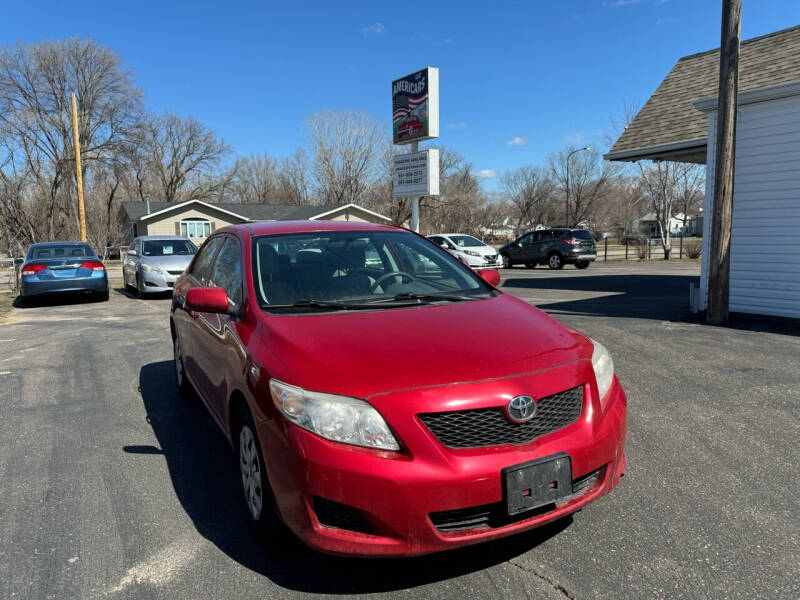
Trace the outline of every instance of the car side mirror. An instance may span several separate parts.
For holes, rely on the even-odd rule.
[[[22,258],[15,258],[14,261],[14,265],[21,265],[24,263],[24,259]]]
[[[228,300],[226,291],[220,287],[198,287],[188,290],[185,302],[185,308],[190,311],[201,312],[225,314],[229,312]]]
[[[488,283],[493,286],[497,286],[501,281],[501,277],[499,271],[495,269],[486,269],[479,272],[480,277]]]
[[[137,256],[138,254],[136,250],[135,249],[131,249],[127,251],[126,254],[130,256]]]

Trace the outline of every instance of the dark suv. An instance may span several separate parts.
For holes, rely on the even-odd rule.
[[[596,248],[594,238],[590,232],[584,229],[575,229],[560,228],[539,230],[525,234],[514,241],[500,248],[499,253],[503,260],[504,267],[509,268],[516,264],[524,264],[530,268],[534,268],[539,264],[546,264],[552,269],[561,269],[564,264],[573,264],[579,269],[586,269],[596,258]]]

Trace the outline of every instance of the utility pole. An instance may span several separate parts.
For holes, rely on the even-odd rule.
[[[729,312],[730,249],[734,187],[735,139],[738,97],[738,70],[741,22],[741,0],[722,0],[722,12],[718,103],[716,127],[712,225],[709,269],[707,321],[712,324],[724,324],[728,322]]]
[[[73,124],[77,187],[80,236],[81,241],[87,242],[85,213],[83,189],[80,150],[78,116],[77,115],[77,106],[75,92],[71,93],[72,111],[72,118]]]

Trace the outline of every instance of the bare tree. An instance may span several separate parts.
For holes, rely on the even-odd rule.
[[[532,229],[535,225],[544,223],[545,217],[552,214],[554,199],[554,186],[548,172],[543,167],[525,166],[505,173],[501,177],[501,185],[514,210],[517,223],[515,228],[518,235],[523,228]]]
[[[277,161],[265,154],[237,158],[229,174],[230,183],[225,191],[224,195],[236,202],[270,204],[282,203],[279,194],[278,167]]]
[[[182,117],[169,113],[159,117],[151,117],[138,129],[139,141],[147,154],[147,168],[152,171],[159,185],[162,201],[171,202],[218,195],[221,187],[227,186],[228,180],[219,176],[219,170],[223,161],[231,152],[230,147],[211,130],[192,117]]]
[[[655,214],[665,260],[669,259],[671,250],[670,225],[673,214],[673,208],[680,199],[692,197],[701,193],[701,178],[697,176],[698,168],[693,164],[662,161],[654,162],[648,167],[638,162],[640,174],[639,178],[643,193],[646,200]]]
[[[141,107],[141,93],[133,84],[130,74],[122,68],[120,58],[112,51],[91,41],[70,39],[57,42],[45,42],[32,45],[18,44],[12,48],[0,48],[0,133],[6,158],[12,153],[24,158],[28,172],[37,190],[46,194],[39,208],[46,217],[38,237],[50,240],[77,227],[77,216],[70,190],[64,188],[72,179],[74,171],[74,155],[72,135],[70,93],[75,92],[78,97],[79,132],[84,170],[90,170],[95,162],[118,150],[133,123],[137,120]],[[0,164],[9,164],[0,156]]]
[[[379,155],[386,142],[385,125],[366,113],[346,111],[338,112],[315,113],[308,119],[308,125],[313,153],[313,171],[317,186],[317,194],[323,203],[342,204],[360,201],[370,184],[376,179],[380,172],[378,166]]]
[[[597,147],[579,151],[573,145],[550,157],[548,162],[551,174],[562,195],[569,220],[564,226],[573,227],[590,220],[597,206],[603,199],[608,189],[610,180],[621,169],[617,164],[604,161]]]
[[[308,157],[302,148],[298,148],[292,155],[281,160],[278,166],[278,171],[277,175],[279,194],[282,199],[296,205],[300,206],[309,204],[311,196],[310,169]]]

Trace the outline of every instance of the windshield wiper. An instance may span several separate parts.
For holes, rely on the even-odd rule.
[[[422,302],[451,301],[449,302],[468,301],[478,299],[477,297],[464,295],[439,293],[415,293],[406,292],[398,294],[391,298],[387,298],[371,301],[370,304],[378,304],[416,300]]]
[[[377,308],[371,303],[352,303],[304,299],[300,299],[291,304],[263,304],[260,306],[264,309],[321,308],[335,310],[355,310],[372,309]],[[416,305],[416,302],[410,302],[406,305]]]

